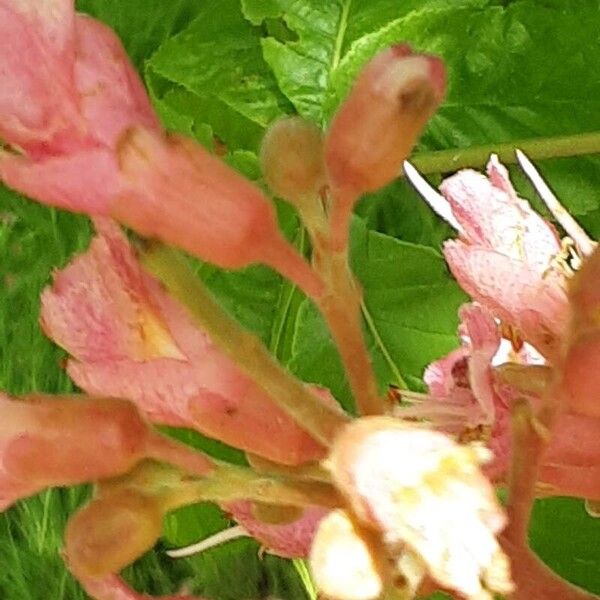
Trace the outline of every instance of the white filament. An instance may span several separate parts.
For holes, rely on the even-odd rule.
[[[433,210],[458,232],[461,233],[463,229],[454,216],[449,203],[440,193],[436,191],[410,162],[404,160],[403,167],[404,173],[407,179]]]
[[[191,545],[173,550],[167,550],[166,554],[173,558],[180,558],[203,552],[211,548],[229,541],[242,537],[247,537],[250,535],[243,527],[238,525],[221,531],[205,539]]]
[[[596,245],[560,202],[543,179],[538,171],[526,155],[520,150],[516,148],[516,156],[523,171],[551,213],[556,219],[575,243],[583,256],[587,256],[592,253]]]

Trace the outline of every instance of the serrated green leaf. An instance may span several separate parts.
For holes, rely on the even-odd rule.
[[[447,98],[438,112],[432,119],[421,141],[420,149],[441,149],[507,142],[534,137],[571,134],[597,130],[600,126],[600,84],[596,77],[590,77],[590,65],[600,64],[598,5],[594,0],[567,0],[563,2],[543,2],[539,0],[524,0],[504,5],[487,1],[488,6],[437,5],[427,3],[375,31],[371,31],[351,44],[332,76],[324,111],[330,116],[347,92],[363,64],[379,50],[399,40],[409,41],[416,48],[441,55],[446,63],[448,76]],[[558,194],[575,214],[584,214],[600,206],[600,160],[597,156],[584,158],[547,160],[541,166]],[[533,197],[530,188],[523,187],[527,197]]]
[[[422,7],[425,3],[421,0],[398,3],[387,0],[333,0],[325,3],[314,0],[241,0],[246,18],[255,25],[265,25],[277,18],[291,33],[287,39],[279,39],[268,32],[262,39],[263,56],[272,69],[281,89],[290,100],[299,114],[312,121],[322,123],[327,114],[324,110],[327,96],[331,94],[331,84],[340,68],[343,58],[351,44],[368,33],[376,31],[410,11]],[[433,0],[427,6],[457,6],[465,3],[461,0]],[[472,5],[482,2],[467,2]]]
[[[148,62],[149,81],[158,76],[164,80],[159,86],[153,85],[153,96],[175,110],[174,103],[181,101],[177,90],[183,90],[187,95],[186,102],[195,105],[194,112],[203,115],[204,122],[211,126],[217,136],[231,149],[245,149],[256,150],[264,129],[268,123],[289,111],[289,103],[280,91],[272,74],[262,57],[260,42],[260,31],[243,19],[238,0],[223,0],[219,2],[204,2],[196,18],[182,32],[166,41]]]
[[[77,10],[89,14],[109,25],[119,36],[123,42],[128,53],[137,68],[141,71],[144,61],[167,39],[179,31],[198,13],[201,3],[196,0],[155,0],[151,2],[144,0],[76,0]]]

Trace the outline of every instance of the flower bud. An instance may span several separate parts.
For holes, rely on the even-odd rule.
[[[85,506],[72,517],[67,525],[65,538],[67,555],[71,569],[79,577],[100,577],[118,572],[152,547],[161,534],[163,513],[157,500],[131,489],[122,488],[106,495],[98,497]]]
[[[285,254],[285,243],[279,232],[273,207],[259,189],[196,143],[177,136],[167,136],[140,128],[128,130],[119,147],[119,163],[125,180],[123,193],[112,201],[110,212],[112,216],[142,234],[179,247],[202,259],[225,268],[238,268],[257,262],[266,262],[270,253]]]
[[[445,86],[445,73],[441,59],[427,55],[413,55],[407,45],[397,45],[379,53],[365,67],[332,122],[326,138],[325,161],[330,180],[335,187],[351,191],[356,195],[381,188],[400,174],[402,162],[406,159],[425,124],[442,100]]]
[[[322,133],[318,127],[306,121],[300,117],[288,117],[276,121],[269,128],[262,142],[260,158],[262,170],[266,181],[273,193],[280,197],[292,202],[316,196],[326,180],[324,171]]]
[[[133,404],[127,401],[116,399],[48,398],[32,396],[23,406],[30,414],[32,422],[25,435],[18,436],[6,447],[2,459],[4,468],[11,476],[27,481],[34,481],[41,487],[56,485],[69,485],[113,476],[127,471],[144,456],[148,435],[148,427]]]

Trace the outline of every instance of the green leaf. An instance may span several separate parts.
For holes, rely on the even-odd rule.
[[[418,386],[425,366],[457,346],[457,309],[467,298],[449,274],[441,255],[431,248],[398,240],[366,229],[365,224],[356,218],[352,233],[352,262],[355,273],[364,290],[363,314],[368,344],[381,388],[385,390],[389,384]],[[310,303],[305,302],[299,312],[291,359],[288,366],[302,379],[328,386],[347,408],[351,407],[350,394],[337,351],[320,315]]]
[[[531,546],[547,564],[561,576],[593,593],[600,594],[600,557],[598,541],[600,537],[600,520],[587,515],[582,500],[563,498],[553,498],[537,501],[534,508],[530,533]]]
[[[424,4],[422,0],[399,3],[386,0],[332,0],[328,2],[313,0],[241,0],[246,18],[254,24],[267,26],[267,34],[262,41],[263,54],[266,61],[272,68],[280,88],[293,104],[298,113],[308,119],[319,123],[323,122],[325,101],[330,92],[331,83],[341,66],[341,62],[352,43],[364,36],[385,26],[391,21]],[[270,34],[268,27],[276,19],[289,33],[286,39]],[[460,1],[435,0],[427,5],[457,6],[464,3]]]
[[[523,0],[503,6],[496,2],[435,5],[424,3],[418,8],[353,42],[332,75],[326,101],[325,113],[331,116],[365,62],[379,50],[399,40],[409,41],[415,48],[441,55],[446,63],[448,78],[447,98],[427,129],[420,145],[422,149],[443,149],[510,141],[541,136],[563,135],[600,129],[600,82],[590,74],[591,65],[600,64],[598,5],[594,0],[571,0],[559,1]],[[597,156],[574,159],[557,159],[544,161],[543,169],[556,191],[574,213],[583,214],[600,207],[600,192],[597,183],[600,176],[600,160]]]
[[[274,78],[262,57],[260,42],[260,31],[245,20],[241,12],[238,0],[203,3],[196,18],[182,32],[166,41],[148,62],[148,79],[155,100],[164,103],[175,112],[181,111],[183,103],[189,106],[182,111],[194,120],[201,114],[204,122],[211,126],[217,136],[230,148],[255,150],[267,124],[290,110],[290,105],[279,89]]]
[[[77,10],[88,14],[102,21],[114,29],[123,42],[128,53],[137,68],[141,71],[144,61],[167,39],[179,31],[198,13],[201,3],[196,0],[155,0],[151,2],[144,0],[76,0]]]

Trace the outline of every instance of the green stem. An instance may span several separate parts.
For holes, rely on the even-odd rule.
[[[600,132],[594,132],[575,135],[526,139],[507,143],[491,144],[466,148],[417,153],[409,160],[421,173],[425,174],[451,172],[464,168],[476,168],[484,166],[488,161],[490,154],[495,153],[503,163],[510,164],[516,163],[515,149],[519,148],[533,160],[541,160],[551,158],[566,157],[600,153]]]
[[[168,511],[185,505],[208,501],[219,503],[247,500],[271,505],[305,507],[317,505],[329,508],[339,508],[343,502],[334,487],[324,483],[293,480],[258,474],[249,469],[227,464],[221,464],[214,473],[201,480],[191,481],[182,481],[179,485],[163,495],[163,505]]]
[[[304,383],[294,377],[274,359],[257,336],[247,331],[221,307],[180,255],[172,249],[158,243],[148,245],[140,254],[141,261],[165,286],[169,292],[185,306],[200,328],[208,334],[212,341],[240,367],[253,381],[267,393],[274,403],[295,419],[298,424],[326,447],[330,446],[339,430],[349,421],[349,417],[338,410],[327,406],[307,389]]]

